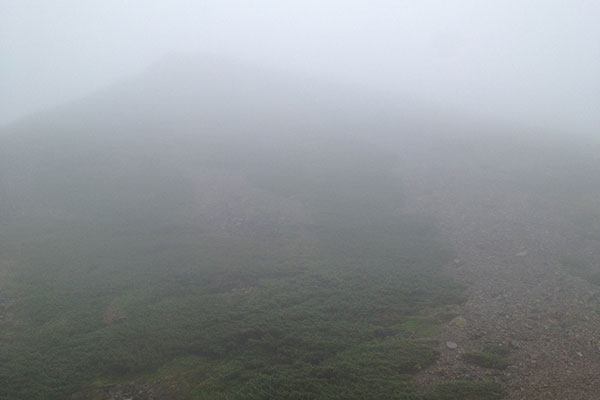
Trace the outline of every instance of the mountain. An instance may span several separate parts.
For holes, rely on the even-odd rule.
[[[0,398],[57,399],[155,398],[160,399],[363,399],[414,398],[437,400],[456,398],[501,399],[504,392],[498,383],[486,381],[446,381],[424,390],[413,386],[411,377],[434,363],[439,356],[434,340],[440,325],[456,316],[457,305],[464,301],[464,288],[442,273],[441,267],[455,257],[438,236],[430,219],[406,214],[402,182],[409,180],[413,188],[440,188],[461,195],[501,185],[540,194],[572,193],[579,196],[585,188],[598,188],[597,162],[564,145],[564,140],[542,140],[521,130],[470,121],[413,105],[399,97],[215,59],[171,56],[140,74],[92,95],[23,120],[0,132],[0,355]],[[434,196],[425,191],[410,204]]]
[[[303,197],[298,184],[289,179],[311,180],[314,185],[329,186],[328,175],[361,165],[360,174],[387,174],[385,163],[367,143],[376,119],[380,135],[397,117],[388,103],[383,108],[378,97],[308,79],[292,79],[282,74],[222,61],[191,59],[162,60],[140,75],[83,99],[37,115],[8,128],[0,136],[0,216],[5,220],[20,218],[48,218],[161,219],[182,222],[198,219],[205,223],[227,213],[232,221],[241,219],[255,225],[254,219],[287,219],[304,223],[310,219],[293,198]],[[264,189],[270,183],[261,181],[284,179],[278,193]],[[363,179],[349,174],[344,179]]]
[[[435,350],[423,343],[406,337],[414,323],[431,328],[437,320],[419,314],[460,301],[461,288],[441,275],[439,268],[450,254],[437,240],[429,224],[401,212],[402,196],[397,154],[378,140],[397,131],[405,107],[366,92],[217,60],[168,59],[134,77],[88,97],[32,117],[10,127],[0,134],[0,360],[0,398],[55,399],[73,398],[94,399],[131,397],[132,389],[140,398],[348,398],[350,391],[361,398],[379,398],[386,393],[415,393],[406,378],[435,360]],[[368,376],[376,372],[379,384],[374,388]],[[197,378],[198,371],[207,371],[211,378]],[[123,377],[136,383],[123,386]]]

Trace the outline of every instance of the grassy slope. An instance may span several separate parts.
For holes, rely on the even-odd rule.
[[[441,275],[438,267],[450,257],[427,223],[398,214],[401,192],[392,159],[342,135],[274,136],[232,142],[216,136],[189,141],[187,136],[160,143],[160,135],[145,138],[87,133],[89,121],[50,124],[59,134],[10,137],[0,147],[3,174],[0,186],[2,198],[1,287],[7,306],[0,328],[0,398],[63,399],[83,389],[133,379],[150,382],[189,399],[307,399],[316,398],[345,399],[409,399],[500,398],[501,390],[493,384],[456,383],[439,387],[428,393],[417,393],[410,383],[410,375],[434,362],[436,355],[426,338],[434,333],[444,307],[462,301],[462,289]],[[192,189],[196,172],[216,170],[244,177],[255,189],[298,202],[311,214],[311,223],[286,225],[258,234],[234,231],[225,236],[189,217],[197,206]],[[116,125],[96,129],[105,134],[109,128],[127,130]]]

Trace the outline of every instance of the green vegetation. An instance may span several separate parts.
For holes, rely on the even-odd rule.
[[[501,399],[506,395],[500,384],[492,382],[457,381],[438,385],[426,399],[427,400],[494,400]]]
[[[444,277],[438,268],[452,256],[426,221],[398,214],[401,190],[388,158],[370,154],[356,145],[340,142],[336,148],[315,145],[316,150],[280,147],[282,155],[265,168],[270,153],[255,147],[235,155],[211,149],[212,159],[196,147],[200,156],[190,159],[194,146],[182,146],[177,169],[168,161],[146,164],[135,161],[147,155],[123,152],[117,159],[118,170],[107,169],[99,155],[57,161],[54,152],[47,156],[55,162],[31,180],[44,182],[30,198],[19,192],[5,194],[17,212],[6,208],[2,242],[1,288],[6,306],[0,328],[0,399],[64,399],[76,395],[101,398],[101,387],[135,379],[190,399],[409,399],[413,400],[498,399],[501,392],[494,383],[449,382],[422,394],[411,384],[410,376],[433,363],[437,355],[426,338],[436,335],[439,322],[451,316],[446,307],[464,300],[462,287]],[[217,221],[189,219],[195,207],[193,178],[200,174],[210,175],[209,183],[234,174],[244,181],[243,194],[258,192],[300,203],[311,217],[308,222],[283,224],[268,216],[252,219],[254,225],[220,224],[237,211],[227,205],[232,196],[226,189],[208,208]],[[62,175],[75,164],[79,169],[67,179]],[[258,212],[253,209],[241,214],[248,220]],[[21,146],[12,154],[6,146],[3,151],[17,159]],[[214,185],[195,190],[215,191]]]
[[[467,362],[485,368],[502,370],[507,368],[510,364],[506,358],[510,352],[509,348],[504,345],[488,345],[484,347],[483,351],[477,352],[468,352],[462,355],[463,359]]]
[[[510,347],[504,344],[489,344],[485,346],[484,347],[483,351],[489,353],[504,357],[508,356],[510,353]]]
[[[423,315],[441,305],[462,300],[460,288],[441,277],[436,271],[448,253],[417,231],[399,229],[393,238],[388,233],[363,239],[331,232],[320,233],[318,243],[273,239],[266,241],[243,238],[216,238],[188,232],[113,230],[99,226],[75,229],[71,226],[39,234],[36,240],[24,240],[21,235],[7,236],[2,249],[13,256],[12,267],[6,271],[8,297],[15,300],[10,309],[10,323],[2,332],[2,398],[64,398],[96,379],[115,380],[149,374],[182,358],[194,361],[181,379],[191,386],[186,395],[192,398],[271,398],[275,392],[279,398],[349,398],[389,398],[391,393],[413,393],[407,377],[435,361],[435,352],[419,339],[436,333],[435,321]]]

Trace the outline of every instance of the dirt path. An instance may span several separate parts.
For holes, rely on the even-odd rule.
[[[434,154],[413,155],[413,161],[405,164],[403,173],[407,188],[408,210],[412,213],[435,216],[442,235],[456,249],[457,259],[446,267],[448,273],[469,285],[468,300],[460,310],[467,324],[446,324],[440,337],[440,359],[437,364],[416,377],[417,384],[426,386],[437,381],[450,378],[477,379],[485,378],[501,381],[509,393],[506,399],[600,399],[600,288],[568,274],[558,261],[558,253],[577,238],[564,227],[569,224],[560,217],[566,215],[564,206],[519,188],[506,175],[455,163],[454,167],[435,161]],[[486,369],[464,363],[460,356],[463,352],[481,350],[484,344],[503,343],[514,348],[509,357],[512,366],[502,371]],[[457,343],[459,348],[451,350],[446,345],[447,340]],[[599,243],[590,243],[588,248],[600,252]]]

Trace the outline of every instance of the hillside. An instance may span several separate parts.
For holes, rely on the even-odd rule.
[[[451,400],[455,399],[594,398],[593,381],[598,365],[598,241],[600,169],[598,142],[493,122],[451,117],[401,98],[218,60],[177,58],[164,60],[139,75],[85,98],[24,120],[0,133],[0,382],[0,398],[55,399],[386,399]]]
[[[431,339],[441,322],[452,316],[452,307],[463,300],[462,287],[442,275],[441,268],[452,252],[439,241],[429,220],[404,214],[398,156],[376,139],[397,130],[398,104],[319,82],[294,79],[238,65],[188,60],[163,62],[138,77],[71,104],[22,121],[0,135],[1,180],[0,185],[2,318],[0,324],[2,398],[61,399],[66,397],[107,399],[124,397],[201,399],[206,398],[403,398],[452,399],[456,394],[498,399],[503,391],[493,382],[444,382],[422,393],[412,384],[411,376],[431,364],[438,357]],[[406,119],[406,130],[415,118]]]

